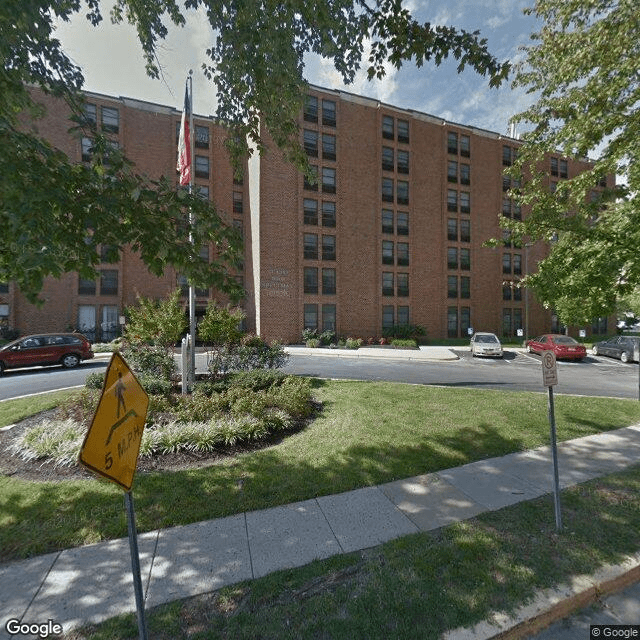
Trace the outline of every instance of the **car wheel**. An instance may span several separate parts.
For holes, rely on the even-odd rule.
[[[626,351],[622,351],[624,352],[621,352],[620,357],[621,362],[626,363],[628,363],[630,359],[629,355]]]
[[[78,365],[80,361],[79,357],[75,354],[66,354],[62,359],[62,365],[67,368],[72,368]]]
[[[592,354],[594,355],[598,355],[598,349],[597,345],[593,345],[592,350]]]

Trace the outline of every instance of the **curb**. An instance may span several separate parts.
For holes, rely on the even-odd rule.
[[[591,575],[579,575],[572,579],[570,583],[541,591],[530,604],[523,606],[511,615],[504,613],[495,613],[487,619],[470,628],[460,628],[449,631],[442,635],[442,640],[519,640],[537,632],[585,607],[593,604],[604,597],[618,592],[640,580],[640,554],[628,557],[619,565],[606,565]]]

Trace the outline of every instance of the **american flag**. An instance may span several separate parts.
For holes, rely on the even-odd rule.
[[[191,143],[190,120],[191,107],[189,97],[188,88],[188,84],[185,85],[185,94],[184,107],[181,120],[180,131],[178,146],[178,152],[177,169],[180,175],[180,185],[186,185],[190,184],[191,178]]]

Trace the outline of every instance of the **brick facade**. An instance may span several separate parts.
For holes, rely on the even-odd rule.
[[[290,343],[300,342],[303,328],[332,329],[342,336],[379,337],[388,325],[409,323],[425,327],[428,338],[466,337],[469,328],[513,336],[529,319],[528,336],[553,330],[552,316],[514,284],[545,255],[542,244],[524,248],[483,246],[487,239],[501,236],[497,214],[522,215],[505,197],[502,168],[518,145],[517,140],[347,93],[314,88],[300,123],[302,141],[319,176],[313,186],[271,146],[267,154],[250,158],[243,184],[236,184],[224,145],[226,130],[212,117],[195,116],[196,188],[204,188],[228,221],[242,227],[245,245],[243,281],[247,294],[243,304],[249,330]],[[96,340],[108,338],[124,308],[135,303],[136,295],[163,298],[179,284],[178,275],[169,268],[161,279],[150,275],[136,254],[125,249],[118,264],[104,264],[105,276],[92,287],[71,273],[58,280],[47,279],[42,295],[46,303],[39,308],[28,303],[12,284],[0,290],[0,308],[8,309],[8,324],[23,333],[79,328]],[[86,93],[100,127],[118,125],[111,135],[139,171],[153,178],[176,175],[178,110],[137,100]],[[47,112],[37,124],[39,131],[73,160],[82,162],[82,140],[69,134],[69,114],[64,103],[37,93]],[[224,302],[224,296],[212,291],[197,298],[198,313],[202,313],[210,297]],[[568,178],[577,174],[584,166],[570,161],[566,166]]]

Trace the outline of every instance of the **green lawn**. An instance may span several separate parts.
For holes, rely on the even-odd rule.
[[[137,474],[134,485],[138,528],[140,532],[263,508],[394,480],[547,444],[549,440],[546,394],[446,389],[390,383],[316,381],[314,393],[325,405],[322,414],[307,428],[266,449],[244,454],[211,467],[180,472]],[[36,483],[0,476],[0,560],[9,560],[115,537],[127,536],[121,489],[100,479],[51,483]],[[629,400],[557,396],[555,406],[558,440],[565,440],[640,422],[640,403]]]
[[[531,600],[539,590],[569,582],[573,576],[592,573],[605,564],[617,564],[640,549],[640,467],[562,491],[564,529],[558,534],[555,530],[553,502],[549,495],[427,533],[414,534],[364,551],[339,556],[164,605],[146,611],[150,637],[156,640],[210,639],[315,640],[319,638],[384,640],[393,639],[438,640],[444,631],[473,626],[497,612],[513,612]],[[135,640],[138,635],[135,615],[128,614],[67,634],[64,640]]]

